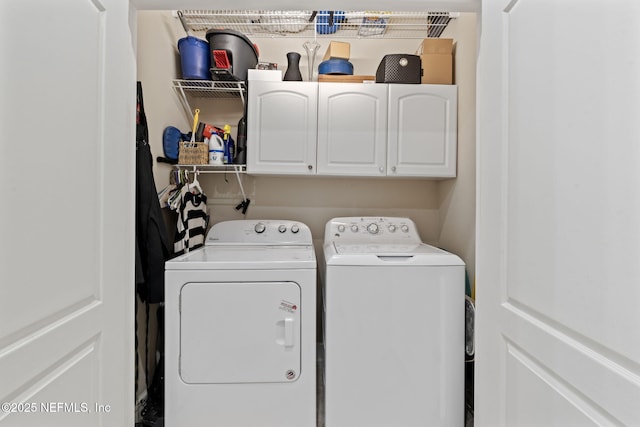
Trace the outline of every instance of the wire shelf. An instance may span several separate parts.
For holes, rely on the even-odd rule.
[[[177,164],[173,167],[178,170],[186,170],[190,171],[203,173],[208,174],[218,174],[233,173],[237,172],[242,174],[246,174],[246,165],[244,164],[211,165],[204,164],[196,165]]]
[[[440,36],[454,15],[448,12],[431,12],[335,11],[332,15],[327,11],[284,11],[262,10],[182,10],[182,16],[189,30],[195,32],[204,32],[211,28],[219,28],[232,29],[253,37],[286,37],[349,38],[389,38],[420,39]]]
[[[200,98],[237,99],[241,100],[244,106],[246,99],[246,85],[244,81],[222,81],[200,80],[185,80],[177,79],[172,81],[174,89],[185,111],[190,119],[193,119],[193,109],[189,101],[189,96]]]
[[[221,81],[199,80],[182,80],[178,79],[173,81],[173,86],[175,90],[183,91],[197,97],[214,98],[243,98],[246,89],[244,81]]]

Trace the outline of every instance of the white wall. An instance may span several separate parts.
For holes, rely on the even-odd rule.
[[[475,280],[475,249],[476,149],[476,65],[477,37],[476,14],[470,13],[462,13],[459,18],[451,21],[442,36],[454,38],[456,43],[455,81],[458,87],[458,166],[456,179],[443,181],[438,184],[439,227],[439,235],[437,239],[441,247],[460,256],[466,263],[472,287]]]
[[[460,80],[459,123],[464,126],[459,139],[459,179],[436,181],[413,179],[343,178],[296,177],[282,178],[242,175],[243,185],[251,202],[246,218],[288,218],[305,222],[310,226],[317,244],[323,238],[324,224],[333,217],[346,215],[407,216],[415,221],[423,239],[429,243],[442,246],[457,253],[467,262],[471,275],[473,271],[474,228],[470,227],[475,221],[474,207],[475,201],[475,155],[474,146],[475,88],[472,83],[475,77],[475,56],[475,14],[462,14],[461,19],[452,21],[448,36],[457,39],[457,50],[466,56],[460,67],[456,66],[456,78]],[[171,79],[180,78],[179,58],[176,45],[185,34],[178,20],[168,11],[140,11],[138,15],[138,79],[142,81],[152,149],[155,156],[162,155],[162,131],[167,125],[175,126],[186,132],[192,126],[171,86]],[[414,53],[421,40],[363,40],[349,39],[354,74],[374,75],[379,62],[386,53]],[[200,180],[209,198],[213,222],[244,217],[234,209],[241,197],[234,175],[201,175]],[[302,54],[301,69],[303,76],[307,75],[306,56],[302,45],[307,38],[252,38],[260,49],[260,61],[276,62],[282,70],[286,69],[286,52],[296,51]],[[201,109],[200,120],[217,125],[231,124],[235,135],[235,126],[241,115],[241,102],[234,100],[194,99],[192,107]],[[170,165],[158,164],[155,168],[156,186],[162,189],[169,181]],[[320,38],[317,62],[326,48],[328,40]],[[194,33],[197,37],[205,38],[204,33]],[[463,36],[458,41],[458,31]]]

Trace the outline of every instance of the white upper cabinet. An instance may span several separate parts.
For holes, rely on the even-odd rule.
[[[387,174],[391,176],[411,176],[443,178],[456,177],[457,143],[457,86],[447,85],[417,85],[389,84],[389,110],[387,132]]]
[[[247,140],[247,174],[315,174],[316,154],[317,98],[318,84],[313,82],[294,82],[250,81],[248,87]]]
[[[387,89],[387,84],[338,83],[322,83],[319,87],[317,168],[320,175],[382,176],[386,175],[386,165]]]
[[[449,85],[383,84],[250,81],[248,86],[247,139],[247,174],[370,176],[387,176],[449,178],[456,176],[457,130],[457,87]]]

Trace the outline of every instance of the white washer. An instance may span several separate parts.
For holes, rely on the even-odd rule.
[[[316,261],[310,229],[300,222],[265,220],[243,220],[216,223],[209,232],[204,247],[167,262],[165,274],[165,426],[170,427],[222,426],[303,427],[316,426]]]
[[[326,223],[323,262],[325,342],[325,427],[355,427],[462,426],[464,422],[465,277],[463,261],[455,255],[422,243],[413,222],[406,218],[357,217],[353,218],[336,218]]]

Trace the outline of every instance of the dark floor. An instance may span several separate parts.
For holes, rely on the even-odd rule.
[[[318,345],[317,360],[317,369],[316,371],[317,375],[316,379],[317,389],[317,400],[316,398],[317,406],[317,427],[325,427],[324,412],[324,372],[323,368],[324,362],[324,354],[321,345]]]
[[[473,380],[474,376],[474,361],[468,361],[465,365],[465,427],[474,427],[474,384]]]

